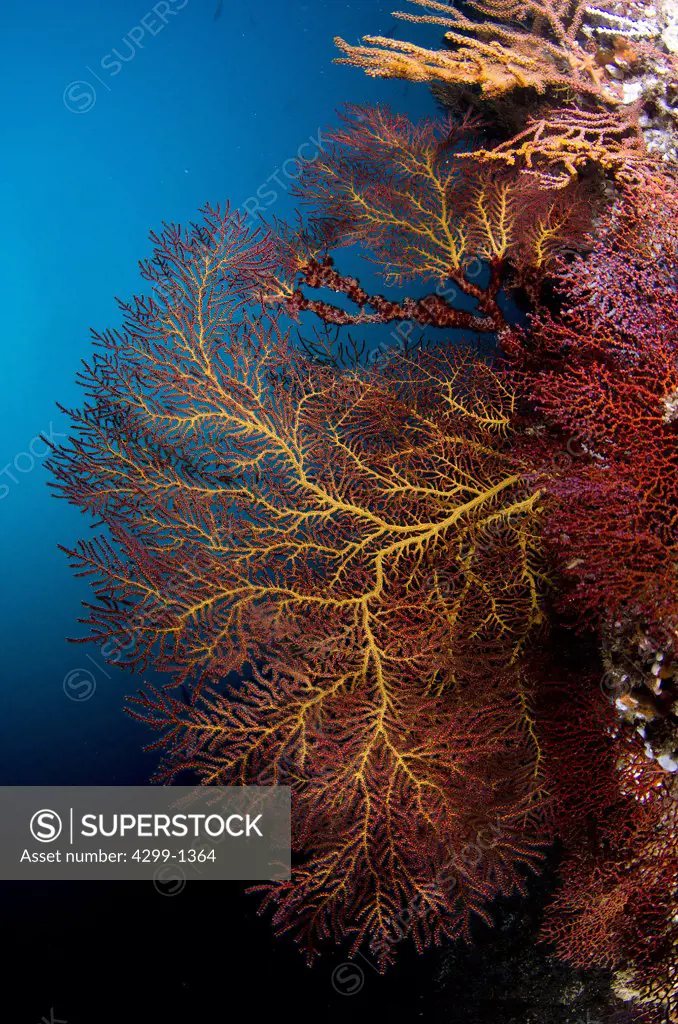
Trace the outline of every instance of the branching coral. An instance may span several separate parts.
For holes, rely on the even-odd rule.
[[[275,906],[273,922],[278,934],[291,931],[311,959],[323,940],[351,938],[353,954],[366,940],[382,967],[393,960],[404,926],[418,947],[468,934],[474,915],[489,922],[488,903],[496,894],[522,888],[524,869],[534,869],[544,846],[538,756],[517,691],[500,679],[484,680],[485,695],[460,697],[417,678],[413,646],[396,685],[389,679],[387,692],[375,671],[366,676],[360,668],[339,679],[329,643],[310,674],[268,666],[238,693],[206,693],[190,708],[162,694],[143,695],[133,706],[135,716],[163,732],[176,748],[161,777],[170,779],[174,771],[192,767],[206,784],[272,783],[293,785],[293,847],[299,854],[291,881],[264,887],[265,903]]]
[[[667,191],[658,187],[630,200],[616,227],[598,240],[590,254],[562,267],[561,280],[568,308],[558,319],[544,312],[534,319],[529,337],[515,332],[504,337],[505,348],[515,363],[526,368],[528,393],[549,422],[577,441],[581,454],[567,472],[554,478],[550,489],[555,502],[547,529],[562,559],[563,574],[575,583],[567,601],[585,619],[627,618],[646,625],[654,635],[675,643],[678,626],[676,571],[678,556],[678,444],[671,402],[678,388],[678,304],[675,287],[675,195],[667,182]]]
[[[460,148],[474,138],[472,122],[425,121],[415,126],[407,118],[380,107],[348,107],[340,129],[327,134],[324,154],[305,168],[297,190],[300,198],[312,211],[308,229],[282,238],[281,257],[283,272],[269,292],[269,299],[283,302],[292,314],[311,309],[329,323],[343,324],[405,320],[442,327],[461,327],[485,332],[495,331],[505,323],[498,297],[502,285],[544,275],[557,253],[580,239],[589,223],[591,207],[587,191],[576,182],[550,189],[509,168],[479,167],[459,159]],[[367,294],[356,279],[342,276],[325,253],[338,245],[361,244],[380,267],[387,283],[398,285],[416,279],[436,281],[437,292],[418,300],[392,301]],[[358,314],[305,294],[308,288],[324,287],[345,295],[361,308]],[[464,296],[475,302],[478,312],[458,309],[455,300]],[[480,283],[481,260],[490,264],[487,285]]]
[[[548,87],[566,89],[572,93],[600,97],[610,102],[618,101],[622,93],[595,58],[595,50],[580,33],[587,6],[585,0],[529,0],[473,0],[467,6],[479,17],[469,18],[457,8],[432,0],[409,0],[429,13],[419,15],[395,11],[394,16],[409,22],[433,24],[448,29],[444,37],[450,49],[434,51],[406,42],[381,37],[365,36],[365,46],[351,46],[340,38],[335,41],[345,55],[339,62],[363,68],[371,76],[404,78],[413,81],[438,81],[450,84],[477,84],[488,98],[518,88],[531,87],[542,94]]]
[[[463,353],[394,360],[380,371],[332,373],[291,350],[276,320],[248,312],[242,301],[259,287],[246,248],[259,255],[266,287],[272,240],[252,237],[227,209],[185,232],[169,226],[157,240],[154,258],[142,269],[157,295],[125,306],[125,330],[97,336],[101,351],[81,375],[89,397],[83,410],[72,413],[74,438],[50,458],[59,492],[106,526],[108,538],[82,542],[70,554],[79,574],[93,577],[97,599],[88,620],[94,638],[124,645],[130,667],[152,663],[179,679],[218,682],[230,671],[251,665],[255,680],[236,695],[207,692],[187,707],[161,694],[141,698],[139,714],[170,733],[170,746],[208,782],[261,781],[263,769],[297,788],[296,843],[307,855],[292,884],[275,889],[277,919],[300,927],[310,945],[331,930],[388,944],[392,916],[416,897],[426,906],[415,934],[424,939],[459,933],[492,895],[520,883],[520,865],[534,863],[541,796],[540,759],[528,692],[514,664],[527,636],[542,619],[537,490],[530,489],[511,453],[512,392],[492,369]],[[464,867],[461,852],[491,822],[498,836],[480,865]]]
[[[492,897],[518,888],[555,832],[565,845],[564,884],[545,927],[561,956],[575,963],[611,966],[621,990],[659,1019],[676,1020],[677,746],[676,653],[678,646],[678,203],[675,182],[646,151],[640,118],[650,115],[647,89],[630,105],[633,75],[673,74],[664,34],[653,31],[639,6],[592,8],[577,0],[471,0],[472,17],[435,0],[411,0],[426,13],[398,16],[447,28],[445,52],[371,36],[361,48],[338,41],[347,62],[375,75],[468,86],[495,105],[520,88],[539,103],[509,141],[505,130],[480,149],[480,124],[470,118],[413,124],[383,108],[350,107],[315,161],[305,164],[295,192],[308,215],[295,230],[251,231],[237,214],[210,208],[187,230],[166,226],[141,272],[154,294],[123,305],[124,327],[95,336],[99,351],[81,374],[87,403],[71,414],[74,435],[49,458],[57,492],[97,519],[105,533],[68,551],[77,572],[92,579],[96,597],[88,607],[89,634],[133,670],[151,665],[172,675],[167,687],[139,694],[129,711],[160,734],[162,782],[189,768],[206,784],[291,784],[294,794],[293,842],[298,862],[292,880],[264,888],[278,932],[292,931],[311,957],[327,937],[370,943],[379,964],[389,963],[404,922],[418,947],[468,933],[473,915],[488,919]],[[510,371],[448,346],[394,355],[369,368],[315,359],[290,343],[282,317],[314,312],[325,328],[396,321],[500,334]],[[629,681],[625,663],[638,654],[637,679],[602,711],[594,682],[577,662],[554,683],[534,666],[533,636],[543,636],[547,606],[557,629],[577,623],[577,656],[597,649],[608,679]],[[357,244],[394,289],[419,281],[436,284],[434,295],[390,299],[371,293],[334,264],[335,249]],[[521,286],[536,305],[525,329],[507,329],[502,291]],[[169,693],[180,681],[192,689],[184,700]]]
[[[494,162],[510,167],[518,167],[533,175],[547,188],[565,187],[582,172],[592,166],[597,167],[621,184],[629,186],[642,186],[654,175],[659,173],[659,162],[649,155],[636,120],[628,115],[611,112],[592,112],[577,108],[564,108],[555,112],[545,111],[544,116],[527,116],[527,126],[519,134],[491,149],[476,149],[460,155],[485,164]]]
[[[553,942],[560,956],[579,967],[606,967],[615,970],[615,990],[621,998],[632,1001],[644,1011],[643,1020],[660,1024],[678,1021],[678,788],[675,780],[645,756],[636,733],[620,727],[588,679],[577,683],[569,679],[565,685],[552,685],[554,696],[560,691],[561,707],[551,706],[552,718],[539,722],[552,793],[556,798],[558,832],[567,840],[562,887],[548,913],[543,937]],[[596,764],[595,778],[590,771],[590,764]]]
[[[306,636],[344,626],[364,638],[356,650],[351,632],[346,654],[353,649],[351,673],[396,671],[405,639],[398,616],[415,616],[417,673],[434,679],[433,652],[444,647],[447,660],[453,655],[454,634],[480,639],[505,636],[515,644],[539,615],[533,531],[537,494],[524,494],[520,468],[501,452],[511,421],[514,396],[488,367],[462,355],[408,364],[374,379],[324,372],[289,349],[274,320],[251,319],[227,291],[232,239],[225,215],[184,235],[169,228],[158,241],[156,256],[145,272],[150,281],[169,261],[178,285],[172,293],[126,307],[125,333],[107,333],[98,338],[103,351],[81,375],[91,401],[73,416],[78,442],[52,462],[61,492],[106,522],[126,556],[90,541],[73,554],[84,572],[100,574],[103,594],[156,606],[158,619],[142,628],[185,673],[207,666],[215,678],[246,661],[258,643],[247,626],[252,610],[265,604]],[[427,560],[439,552],[453,595],[446,599],[427,583]],[[482,539],[498,520],[511,524],[501,556],[488,553]],[[102,606],[93,615],[93,624],[116,623],[119,612]],[[395,647],[382,665],[376,633]]]

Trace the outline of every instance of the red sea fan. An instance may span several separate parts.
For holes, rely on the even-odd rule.
[[[376,942],[380,962],[390,959],[393,930],[413,904],[421,908],[411,928],[419,943],[462,932],[494,895],[520,885],[524,865],[534,865],[543,836],[541,767],[528,690],[514,663],[541,617],[540,494],[528,486],[512,445],[513,392],[501,376],[466,352],[393,359],[384,369],[338,371],[316,365],[290,345],[277,318],[266,315],[256,301],[269,273],[270,242],[225,213],[208,210],[204,221],[186,232],[168,226],[142,271],[157,293],[123,306],[125,327],[96,336],[99,352],[81,375],[88,402],[72,414],[74,436],[49,459],[59,493],[96,518],[105,532],[68,552],[78,572],[93,579],[96,600],[89,608],[90,635],[131,668],[152,665],[195,688],[186,705],[165,693],[139,697],[133,712],[164,732],[167,774],[191,766],[205,782],[288,781],[295,790],[295,845],[301,861],[292,881],[273,888],[277,926],[295,928],[309,949],[328,933]],[[236,692],[218,693],[225,676],[248,668],[254,679]]]
[[[627,616],[644,624],[659,638],[675,640],[678,617],[677,579],[678,509],[678,267],[672,230],[663,231],[663,219],[676,211],[669,198],[657,195],[654,204],[643,194],[623,212],[618,229],[602,236],[590,254],[560,268],[564,310],[558,317],[542,312],[533,318],[529,336],[515,331],[504,336],[504,348],[521,375],[526,394],[551,428],[555,452],[576,452],[565,472],[555,472],[547,463],[545,488],[553,500],[547,524],[552,547],[558,553],[564,575],[572,582],[566,601],[580,618],[590,621]],[[647,203],[644,217],[638,210]]]
[[[308,224],[296,233],[284,232],[281,242],[282,274],[269,294],[271,301],[284,302],[290,314],[310,310],[331,324],[402,322],[493,332],[506,325],[499,290],[518,284],[535,289],[557,254],[580,238],[590,222],[592,192],[575,180],[565,188],[546,188],[531,177],[487,162],[462,160],[459,154],[476,140],[476,124],[469,118],[456,124],[451,118],[414,123],[384,107],[347,107],[340,127],[326,134],[324,151],[314,162],[305,164],[294,192],[309,213]],[[327,251],[356,243],[377,267],[386,284],[400,287],[414,280],[436,283],[435,294],[398,301],[368,294],[357,279],[340,274]],[[309,295],[309,291],[322,288],[347,297],[357,310]],[[489,266],[489,275],[482,274],[484,262]]]
[[[255,671],[253,682],[236,692],[205,692],[191,709],[157,692],[136,699],[133,714],[169,736],[175,753],[163,764],[162,780],[189,766],[206,784],[285,784],[293,786],[293,849],[297,855],[292,880],[265,887],[265,904],[274,907],[273,923],[278,934],[291,932],[311,959],[327,937],[351,940],[353,954],[366,939],[380,967],[392,962],[403,934],[410,934],[419,949],[444,937],[468,936],[474,915],[490,922],[488,904],[495,895],[523,888],[524,872],[537,866],[544,843],[536,750],[525,719],[525,708],[507,681],[492,680],[493,699],[487,694],[481,702],[447,693],[435,695],[413,681],[393,690],[385,707],[376,677],[354,690],[338,686],[329,654],[312,676],[271,665]]]
[[[677,1021],[678,1005],[678,789],[675,779],[649,757],[637,732],[620,720],[591,677],[567,669],[567,657],[560,656],[558,665],[540,669],[540,699],[536,723],[545,765],[544,781],[553,799],[554,828],[564,847],[560,887],[546,914],[542,938],[553,943],[559,957],[580,968],[608,968],[614,972],[614,992],[637,1007],[639,1020],[660,1024]]]

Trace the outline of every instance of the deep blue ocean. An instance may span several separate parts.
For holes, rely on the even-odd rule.
[[[156,756],[140,751],[149,736],[122,711],[123,700],[144,682],[107,665],[96,646],[67,643],[84,632],[77,620],[89,586],[74,577],[58,544],[72,544],[90,528],[78,511],[50,494],[43,437],[62,441],[68,426],[56,403],[75,407],[82,401],[74,376],[92,351],[89,330],[117,326],[121,320],[114,297],[129,298],[141,288],[137,262],[151,253],[147,235],[164,221],[189,222],[206,201],[244,205],[265,182],[277,181],[265,215],[289,218],[295,209],[282,166],[333,121],[342,103],[385,103],[416,118],[436,111],[427,88],[371,79],[355,70],[333,64],[335,34],[355,43],[364,33],[387,34],[395,28],[387,0],[234,3],[229,0],[170,0],[166,3],[5,0],[2,6],[2,144],[1,175],[4,410],[0,457],[0,618],[2,633],[1,785],[143,785],[153,770]],[[330,985],[331,972],[344,957],[339,951],[310,972],[291,943],[276,942],[241,885],[195,886],[175,901],[164,899],[143,882],[124,890],[124,883],[2,884],[3,931],[8,942],[0,1017],[9,1024],[192,1021],[274,1018],[340,1020],[388,1012],[393,1020],[418,1019],[432,1000],[436,960],[408,953],[387,980],[369,972],[359,998],[347,1002]],[[422,42],[433,41],[436,33],[421,32]],[[342,266],[352,273],[350,253]]]

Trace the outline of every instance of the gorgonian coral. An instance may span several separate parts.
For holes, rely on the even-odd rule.
[[[135,713],[163,731],[176,757],[165,770],[193,766],[205,782],[288,781],[296,787],[295,844],[303,857],[292,882],[275,887],[276,920],[300,929],[309,948],[328,931],[373,939],[387,961],[393,919],[416,898],[424,903],[416,934],[423,939],[459,933],[494,894],[520,884],[522,865],[535,862],[542,795],[540,755],[530,709],[531,696],[514,662],[530,633],[542,621],[538,491],[529,487],[512,449],[513,392],[493,369],[464,353],[395,359],[379,370],[337,372],[318,366],[290,346],[277,319],[262,312],[256,296],[268,292],[272,238],[252,234],[227,210],[207,210],[202,222],[186,231],[167,226],[142,272],[155,294],[124,305],[125,328],[97,336],[99,352],[81,374],[88,401],[73,417],[73,438],[50,458],[59,492],[106,527],[102,539],[83,541],[69,553],[79,574],[93,577],[97,601],[88,618],[93,638],[123,645],[132,668],[151,663],[179,680],[208,684],[188,706],[161,694],[141,697]],[[479,865],[466,866],[462,853],[491,824],[495,830],[492,848]],[[250,665],[254,679],[235,694],[214,691],[228,673]]]
[[[168,687],[139,694],[129,711],[159,733],[162,782],[189,768],[206,784],[290,783],[294,794],[293,840],[297,861],[293,879],[264,888],[277,931],[293,931],[311,957],[328,936],[368,944],[385,965],[404,930],[421,946],[469,932],[472,915],[488,918],[492,897],[519,887],[555,832],[565,845],[564,882],[545,927],[561,956],[577,964],[610,965],[622,990],[657,1019],[676,1020],[676,801],[668,777],[678,764],[676,684],[678,471],[678,211],[675,182],[648,154],[641,130],[649,108],[627,104],[629,86],[647,73],[666,74],[663,95],[670,96],[671,62],[663,32],[646,38],[639,9],[476,0],[473,18],[442,3],[413,0],[428,13],[404,18],[449,27],[445,52],[377,38],[358,48],[340,42],[348,61],[374,73],[462,86],[506,115],[506,94],[539,97],[532,109],[518,106],[489,142],[471,116],[414,124],[384,108],[349,107],[316,160],[304,166],[295,191],[305,213],[296,229],[252,230],[229,210],[207,208],[188,230],[166,225],[141,273],[152,293],[123,305],[123,329],[95,335],[98,352],[80,375],[88,398],[72,415],[73,437],[49,459],[57,492],[96,518],[104,533],[68,551],[78,573],[92,578],[96,597],[88,607],[90,634],[134,670],[150,665],[169,673]],[[510,367],[499,369],[449,344],[390,356],[371,367],[312,359],[313,345],[292,346],[284,323],[312,313],[328,328],[393,322],[500,334]],[[336,249],[357,244],[391,288],[433,283],[433,294],[390,298],[370,292],[335,265]],[[548,673],[535,666],[533,637],[551,638],[574,621],[572,664]],[[599,662],[611,679],[633,682],[615,697],[623,719],[598,699],[592,667]],[[534,303],[525,329],[507,329],[507,295],[519,287]]]
[[[385,686],[375,671],[336,672],[342,648],[331,635],[325,643],[298,644],[307,658],[313,653],[315,667],[285,668],[273,661],[254,671],[253,681],[236,692],[206,692],[190,707],[158,692],[143,695],[134,703],[134,715],[162,732],[161,743],[173,749],[159,777],[166,780],[187,767],[195,770],[204,784],[281,784],[293,786],[293,848],[297,856],[291,880],[264,887],[265,903],[274,906],[273,922],[277,934],[292,933],[311,959],[324,939],[350,939],[353,954],[366,939],[380,966],[392,962],[404,931],[421,947],[444,938],[469,937],[473,917],[490,922],[489,905],[495,895],[523,889],[524,873],[539,863],[546,839],[539,761],[523,689],[517,679],[493,674],[469,687],[460,682],[452,686],[442,673],[434,687],[413,675],[417,657],[407,656],[398,683]]]
[[[591,220],[592,192],[573,179],[566,188],[560,180],[552,189],[515,169],[458,158],[478,137],[471,119],[455,124],[450,118],[416,124],[384,107],[349,107],[340,128],[325,134],[325,151],[316,161],[305,166],[295,192],[308,214],[308,224],[299,231],[282,235],[280,247],[282,269],[268,295],[294,313],[311,310],[328,323],[341,325],[396,321],[493,333],[506,323],[500,297],[501,288],[535,283],[547,273],[558,253],[580,241]],[[423,298],[398,300],[368,294],[356,279],[338,273],[329,250],[358,243],[379,269],[387,284],[400,286],[413,280],[436,282],[436,292]],[[359,308],[357,312],[308,294],[309,289],[326,288],[349,298]],[[489,267],[486,283],[481,280],[483,262]]]
[[[213,678],[243,664],[258,642],[249,616],[265,607],[293,633],[345,636],[338,644],[353,652],[350,673],[398,674],[411,659],[417,677],[436,679],[435,652],[443,647],[449,664],[457,637],[488,645],[505,637],[516,646],[540,614],[535,522],[538,494],[526,490],[519,465],[505,450],[514,401],[511,390],[489,367],[462,354],[392,364],[389,373],[336,375],[309,363],[288,345],[275,318],[247,312],[231,291],[232,247],[243,245],[242,230],[223,213],[184,235],[170,227],[161,237],[145,275],[156,286],[168,268],[176,287],[125,307],[125,330],[99,336],[100,353],[81,375],[89,403],[72,415],[78,442],[50,462],[62,493],[106,523],[125,556],[94,542],[85,542],[72,554],[84,571],[99,574],[105,594],[155,606],[155,617],[139,629],[141,647],[157,643],[171,668],[196,673],[208,665]],[[100,639],[117,629],[117,611],[100,607],[91,617]],[[499,523],[509,524],[500,553],[485,542]],[[447,590],[430,582],[438,557]],[[409,632],[418,651],[406,653]]]
[[[595,48],[581,32],[587,0],[530,0],[520,3],[509,0],[473,0],[467,5],[476,17],[468,16],[455,6],[433,0],[409,0],[429,13],[421,14],[395,12],[395,16],[411,23],[435,24],[445,29],[446,50],[430,50],[412,43],[381,37],[365,36],[364,46],[352,46],[339,38],[335,41],[345,56],[339,61],[361,67],[372,76],[405,78],[412,81],[439,81],[451,84],[476,84],[488,97],[518,88],[531,87],[541,93],[548,87],[566,88],[576,93],[599,96],[613,102],[619,95],[616,83],[608,78],[604,68],[595,58]]]
[[[547,913],[543,937],[554,943],[559,956],[578,967],[604,967],[614,970],[614,992],[640,1009],[642,1020],[659,1024],[678,1020],[678,787],[674,778],[648,757],[637,734],[621,725],[590,679],[562,678],[548,684],[552,694],[539,723],[547,769],[547,783],[555,799],[557,832],[566,841],[561,887]]]
[[[558,277],[563,307],[559,316],[542,309],[531,321],[530,330],[506,332],[503,344],[543,421],[536,428],[545,452],[571,452],[554,472],[557,460],[548,461],[543,484],[548,507],[545,534],[558,557],[562,605],[587,629],[598,628],[606,671],[602,682],[617,708],[601,709],[594,679],[581,693],[581,681],[570,677],[564,683],[562,709],[540,724],[549,789],[561,801],[557,830],[567,847],[562,889],[550,911],[546,931],[561,956],[579,966],[614,967],[616,993],[638,1005],[649,1022],[678,1020],[678,994],[676,913],[678,909],[678,793],[675,782],[678,712],[674,658],[678,625],[678,436],[673,397],[678,393],[678,325],[676,195],[671,178],[628,193],[612,220],[592,243],[591,252],[561,265]],[[586,765],[573,753],[580,748],[588,750]]]
[[[503,346],[515,364],[523,369],[527,395],[557,431],[555,444],[564,447],[570,438],[575,439],[578,453],[571,467],[546,486],[553,498],[548,533],[561,558],[562,572],[575,585],[566,598],[578,615],[590,622],[628,617],[646,624],[656,635],[674,643],[678,626],[677,550],[678,504],[678,418],[674,412],[678,387],[678,296],[676,292],[675,225],[676,202],[668,181],[667,188],[646,189],[637,197],[629,196],[616,224],[597,239],[590,253],[560,267],[564,309],[558,317],[542,310],[532,321],[529,333],[507,332]]]

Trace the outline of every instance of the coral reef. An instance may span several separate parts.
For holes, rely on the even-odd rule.
[[[675,163],[678,159],[678,3],[674,0],[660,0],[655,4],[645,4],[631,0],[612,0],[604,5],[590,5],[586,7],[581,32],[598,47],[598,60],[605,63],[606,74],[621,85],[623,105],[635,107],[639,112],[638,120],[649,152],[665,162]]]
[[[631,109],[649,152],[659,160],[675,163],[678,157],[678,8],[675,0],[659,0],[654,6],[633,0],[615,0],[595,6],[582,0],[513,2],[505,0],[471,0],[466,6],[469,16],[456,6],[429,0],[409,0],[429,13],[394,12],[394,16],[410,23],[436,24],[449,30],[445,33],[446,50],[433,50],[394,39],[366,35],[363,46],[352,46],[340,38],[335,41],[344,55],[339,61],[364,69],[369,75],[435,83],[465,92],[475,85],[490,102],[515,90],[531,90],[540,95],[558,96],[557,105],[573,101],[592,103],[608,112],[618,107]]]
[[[676,0],[662,4],[473,0],[461,9],[431,0],[410,0],[422,13],[399,14],[402,21],[445,28],[446,50],[371,36],[358,48],[338,40],[345,62],[374,75],[433,83],[447,115],[417,124],[383,107],[349,107],[295,187],[301,210],[297,225],[253,229],[229,209],[206,207],[188,229],[166,224],[141,272],[150,292],[121,305],[123,327],[94,335],[98,351],[80,374],[86,403],[71,413],[72,435],[48,460],[56,492],[93,517],[104,533],[67,550],[76,572],[92,580],[96,599],[86,607],[90,639],[113,645],[132,671],[151,665],[167,674],[167,687],[140,692],[127,710],[158,733],[160,782],[189,769],[205,784],[289,784],[294,792],[293,879],[262,888],[277,932],[292,932],[311,959],[327,942],[347,940],[352,956],[364,945],[384,968],[406,934],[422,947],[473,933],[473,918],[491,921],[494,897],[524,894],[527,874],[561,856],[559,883],[542,932],[566,972],[593,968],[598,986],[610,975],[626,1020],[675,1024],[678,1016],[678,195],[676,175]],[[343,327],[391,323],[449,330],[444,338],[364,361],[362,339],[338,340]],[[397,297],[372,294],[338,266],[344,246],[358,246]],[[450,334],[458,329],[500,340],[501,358],[485,360]],[[562,1014],[594,1001],[562,989]],[[530,304],[520,327],[510,297]]]

